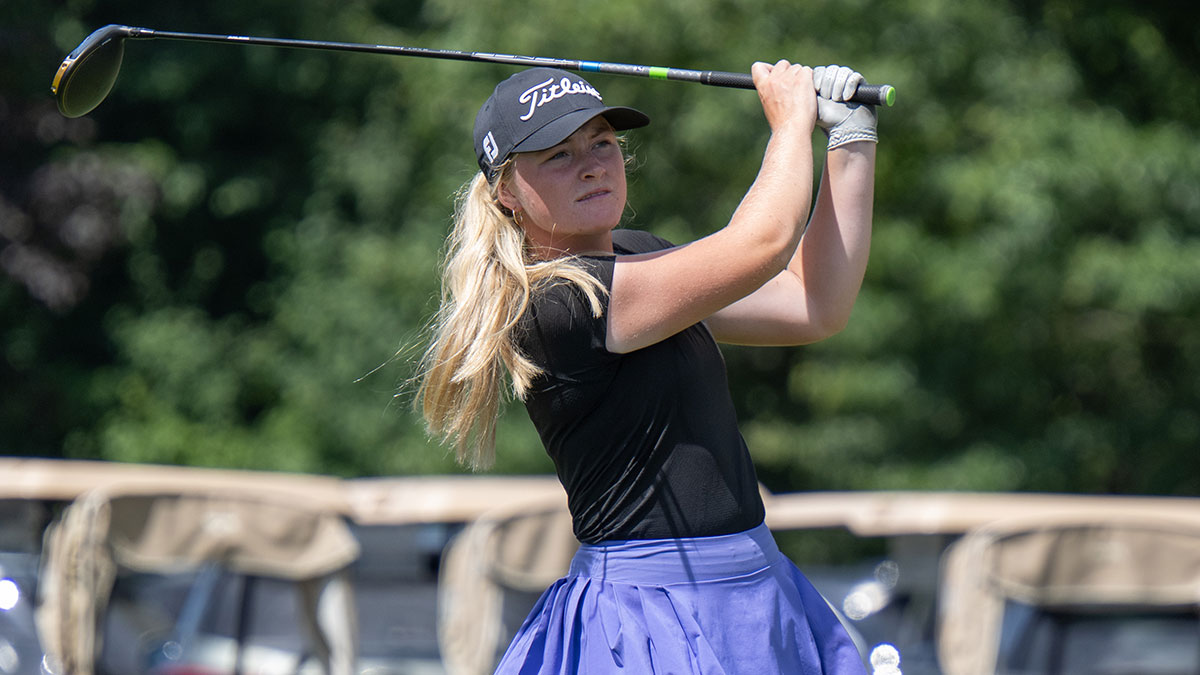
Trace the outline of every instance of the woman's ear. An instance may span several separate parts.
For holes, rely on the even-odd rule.
[[[507,181],[501,180],[497,186],[497,198],[501,205],[513,212],[520,210],[521,203],[519,199],[510,188]]]

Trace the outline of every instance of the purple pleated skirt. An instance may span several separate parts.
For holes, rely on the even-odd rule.
[[[557,675],[627,673],[645,674],[734,675],[794,674],[866,675],[861,655],[829,606],[792,562],[780,553],[768,528],[764,524],[743,533],[710,537],[622,541],[580,546],[567,575],[546,590],[518,632],[495,672],[504,675]]]

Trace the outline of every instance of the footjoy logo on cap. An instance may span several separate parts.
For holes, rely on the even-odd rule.
[[[559,98],[574,94],[588,94],[603,102],[600,92],[583,80],[573,81],[565,76],[557,83],[551,78],[530,88],[521,94],[517,102],[529,104],[529,112],[519,117],[523,121],[528,121],[540,107]]]
[[[491,131],[489,131],[484,138],[482,142],[483,150],[489,162],[495,162],[497,156],[499,151],[494,137]]]

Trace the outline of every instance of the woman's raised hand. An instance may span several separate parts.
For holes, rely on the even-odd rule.
[[[812,69],[806,66],[791,63],[786,60],[781,60],[773,65],[762,62],[753,63],[751,73],[768,123],[773,132],[781,131],[790,125],[799,125],[796,130],[810,135],[817,119],[817,101]]]

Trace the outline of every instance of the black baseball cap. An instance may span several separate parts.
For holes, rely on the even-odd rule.
[[[474,129],[474,147],[480,168],[490,180],[495,180],[495,169],[514,153],[544,150],[558,144],[596,116],[603,115],[616,131],[646,126],[650,120],[646,115],[632,108],[605,106],[599,92],[583,78],[567,71],[550,68],[533,68],[518,73],[499,83],[477,114]]]

